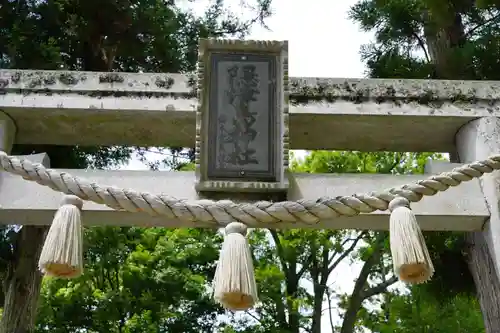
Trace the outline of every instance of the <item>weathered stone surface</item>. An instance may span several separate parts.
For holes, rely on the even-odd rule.
[[[493,117],[485,117],[472,122],[461,128],[457,135],[457,148],[458,156],[461,162],[468,163],[484,158],[492,154],[498,154],[500,149],[500,119]],[[497,274],[497,278],[500,278],[500,190],[500,172],[496,171],[490,174],[485,174],[480,180],[483,195],[485,199],[491,215],[489,219],[485,223],[483,235],[490,252]]]
[[[195,111],[197,106],[193,76],[176,74],[152,74],[0,70],[0,108],[13,118],[18,128],[17,143],[108,145],[113,144],[171,146],[195,146]],[[334,79],[290,78],[290,149],[337,149],[374,151],[381,150],[404,151],[450,151],[454,149],[454,135],[461,126],[474,119],[485,116],[500,116],[500,82],[369,79]]]
[[[381,102],[398,100],[402,103],[416,102],[423,105],[444,100],[456,103],[465,102],[477,102],[481,100],[491,100],[497,103],[500,98],[500,82],[496,81],[425,80],[403,79],[355,79],[333,78],[290,78],[290,88],[291,100],[296,103],[303,102],[307,104],[315,100],[333,101],[342,100],[361,102],[369,99]],[[109,73],[65,71],[9,70],[0,70],[0,89],[7,91],[11,90],[36,91],[40,90],[53,91],[78,91],[83,94],[87,92],[93,95],[107,95],[112,92],[127,94],[142,94],[147,95],[167,93],[178,96],[194,96],[195,80],[194,75],[187,74],[125,73]]]

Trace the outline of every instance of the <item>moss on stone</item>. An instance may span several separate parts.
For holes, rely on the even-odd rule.
[[[0,78],[0,89],[4,89],[5,88],[9,85],[9,81],[8,79],[4,79]]]
[[[37,87],[42,85],[42,81],[40,77],[39,76],[35,76],[30,79],[27,85],[27,86],[29,89],[33,89]]]
[[[74,85],[78,83],[79,79],[73,74],[68,72],[64,72],[59,75],[59,81],[64,84],[67,85]]]
[[[19,82],[21,78],[21,73],[19,72],[15,72],[11,77],[11,79],[12,83],[16,84],[19,83]]]
[[[52,75],[48,76],[44,78],[43,79],[43,83],[46,85],[54,85],[56,82],[56,78]]]
[[[360,84],[346,80],[341,83],[330,83],[326,80],[320,81],[314,85],[310,85],[300,80],[293,80],[290,84],[290,103],[296,105],[306,104],[310,102],[331,102],[342,101],[351,102],[355,104],[371,101],[378,103],[393,103],[398,106],[410,103],[415,103],[435,108],[440,108],[445,102],[474,104],[479,102],[475,89],[471,88],[465,94],[459,89],[449,88],[450,92],[446,91],[442,92],[435,89],[427,88],[422,88],[423,85],[408,86],[408,84],[403,84],[399,86],[382,82],[379,84]],[[487,99],[490,105],[496,105],[499,99]]]
[[[174,79],[171,77],[167,77],[163,78],[159,76],[157,76],[155,81],[155,85],[159,88],[162,88],[169,89],[173,86],[174,82]]]
[[[495,84],[490,88],[482,86],[479,98],[473,83],[457,84],[446,81],[437,82],[431,81],[407,80],[371,80],[367,81],[354,79],[340,80],[315,80],[291,79],[289,85],[289,100],[292,105],[303,105],[308,103],[321,102],[333,103],[341,101],[357,104],[366,102],[379,103],[391,103],[397,106],[412,103],[429,106],[434,109],[440,108],[446,103],[469,105],[479,103],[486,104],[492,110],[498,110],[500,90]],[[96,98],[109,97],[129,97],[187,99],[194,99],[197,95],[197,73],[190,73],[186,75],[187,80],[186,84],[188,89],[184,93],[169,92],[175,83],[174,78],[166,74],[155,74],[154,84],[158,87],[166,90],[152,92],[144,91],[108,91],[102,91],[97,85],[93,91],[72,91],[71,86],[88,79],[85,73],[73,72],[46,72],[32,71],[26,72],[12,71],[10,79],[0,79],[0,89],[5,89],[10,84],[23,83],[25,88],[14,87],[17,92],[24,94],[38,93],[53,94],[46,88],[59,82],[68,88],[57,89],[59,93],[71,92]],[[125,76],[121,73],[99,73],[99,83],[125,83]],[[151,85],[150,77],[143,84],[144,89]],[[135,86],[130,80],[129,86]],[[483,89],[487,89],[486,94]]]
[[[99,83],[123,83],[125,80],[123,76],[117,73],[108,73],[104,74],[101,74],[99,77]]]
[[[140,92],[134,91],[135,92],[125,91],[101,91],[103,90],[97,91],[82,91],[78,92],[79,95],[99,98],[108,97],[113,97],[117,98],[126,97],[154,98],[164,98],[168,97],[174,99],[186,99],[194,97],[189,93],[171,93],[148,91],[144,92]]]

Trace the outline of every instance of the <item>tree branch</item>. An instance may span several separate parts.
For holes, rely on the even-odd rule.
[[[489,19],[482,23],[472,28],[467,32],[465,33],[465,37],[472,35],[474,32],[483,27],[491,23],[500,18],[500,13],[498,13],[498,14]]]
[[[361,296],[364,287],[372,269],[375,264],[380,258],[382,247],[382,243],[385,237],[384,233],[378,232],[373,245],[373,251],[363,264],[361,271],[355,283],[354,288],[351,294],[346,311],[344,315],[340,333],[352,333],[354,330],[356,320],[356,316],[362,304],[363,300]]]
[[[272,236],[276,246],[278,254],[278,258],[280,262],[282,267],[282,271],[283,271],[285,275],[285,279],[287,280],[289,276],[289,271],[285,261],[283,248],[279,238],[279,236],[276,230],[268,229]],[[276,308],[278,320],[284,325],[288,325],[286,319],[285,310],[285,306],[281,299],[276,301]],[[286,281],[287,286],[290,281]]]
[[[391,285],[398,281],[398,279],[396,276],[392,276],[392,277],[385,281],[362,292],[360,297],[364,300],[381,293],[385,291]]]
[[[252,314],[249,310],[247,310],[244,312],[258,322],[262,321],[260,320],[262,319],[259,319],[256,315]]]
[[[270,229],[269,230],[270,232],[276,245],[277,250],[279,259],[283,270],[287,275],[288,273],[288,268],[285,261],[283,248],[279,239],[279,236],[276,230]]]
[[[427,62],[430,63],[431,61],[429,54],[428,54],[426,46],[423,40],[417,33],[413,33],[413,36],[416,38],[417,42],[417,43],[423,51]]]
[[[308,269],[314,258],[314,254],[310,253],[312,254],[302,263],[302,267],[301,268],[297,274],[299,280],[306,271]]]
[[[333,332],[335,331],[335,327],[333,319],[332,308],[331,292],[329,288],[326,288],[327,299],[329,308],[329,320],[332,333]]]
[[[328,269],[328,276],[338,265],[343,260],[353,251],[357,244],[367,233],[368,232],[364,231],[359,234],[357,238],[355,238],[349,248],[342,253],[332,264]],[[333,256],[330,260],[330,261],[333,260]]]

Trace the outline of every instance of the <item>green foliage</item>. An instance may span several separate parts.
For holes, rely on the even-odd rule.
[[[351,8],[350,17],[365,30],[375,33],[375,41],[362,47],[361,54],[368,67],[368,77],[387,78],[498,80],[500,67],[500,4],[497,0],[473,1],[389,0],[361,0]],[[474,283],[464,257],[466,250],[463,234],[447,232],[426,233],[427,243],[437,272],[429,284],[411,288],[410,295],[387,295],[382,302],[385,308],[369,315],[363,325],[377,332],[484,332],[478,304],[473,299],[475,295]]]
[[[252,252],[255,257],[255,268],[261,302],[250,317],[245,317],[240,323],[242,328],[236,332],[297,332],[301,329],[307,332],[318,332],[325,298],[329,297],[333,303],[346,310],[344,323],[356,318],[357,311],[362,307],[362,302],[384,291],[385,287],[392,284],[390,263],[387,253],[388,241],[386,233],[363,232],[352,230],[290,230],[254,230],[251,234]],[[320,173],[421,173],[426,160],[430,158],[442,158],[440,154],[342,152],[338,151],[313,151],[300,161],[294,160],[290,168],[295,172]],[[337,292],[328,279],[340,266],[341,262],[365,261],[366,275],[358,278],[365,282],[350,296]]]
[[[195,164],[193,163],[182,163],[178,169],[178,171],[195,171]]]
[[[88,332],[140,333],[181,332],[212,332],[216,324],[216,316],[222,312],[221,308],[213,303],[212,297],[206,287],[213,277],[221,239],[218,233],[199,229],[126,228],[95,228],[87,229],[85,235],[85,274],[80,278],[68,281],[48,278],[44,279],[37,325],[37,332],[52,332],[57,333],[76,332],[84,329]]]
[[[469,271],[467,263],[464,254],[466,247],[464,233],[458,232],[426,232],[425,235],[428,247],[436,272],[431,281],[420,287],[425,290],[439,303],[448,303],[458,295],[464,294],[473,297],[477,296],[474,281]]]
[[[334,151],[313,151],[302,161],[296,159],[292,160],[291,169],[297,172],[320,173],[392,173],[396,174],[417,173],[422,173],[426,162],[429,158],[436,159],[441,159],[444,157],[440,154],[424,153],[374,152],[376,153],[356,152]]]
[[[250,21],[242,21],[228,11],[223,0],[210,1],[205,16],[198,17],[188,10],[178,6],[175,1],[152,0],[129,0],[125,1],[105,0],[72,1],[68,0],[46,1],[20,0],[4,2],[0,8],[0,51],[3,68],[67,69],[101,71],[115,70],[136,72],[140,70],[150,72],[169,73],[192,71],[196,63],[198,38],[210,36],[245,35],[252,23],[261,22],[270,15],[269,8],[270,0],[259,0],[254,3],[242,3],[255,9],[255,17]]]
[[[359,24],[363,30],[375,32],[375,41],[363,47],[361,53],[368,66],[369,77],[388,78],[439,78],[481,80],[499,80],[500,64],[500,15],[498,2],[489,0],[477,3],[468,1],[397,0],[361,0],[350,10],[350,17]],[[440,36],[446,36],[446,42],[436,37],[439,31],[445,32]]]
[[[374,332],[381,333],[420,333],[424,332],[441,333],[480,333],[484,332],[483,318],[476,298],[466,295],[459,295],[451,299],[447,302],[443,304],[437,303],[423,291],[418,287],[414,287],[409,294],[398,294],[396,293],[384,295],[384,301],[382,305],[382,311],[371,311],[364,309],[358,314],[362,325]]]

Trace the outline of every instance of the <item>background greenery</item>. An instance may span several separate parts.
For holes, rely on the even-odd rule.
[[[256,230],[250,235],[261,302],[256,309],[237,316],[225,312],[211,300],[210,287],[221,241],[218,233],[199,229],[89,228],[85,230],[86,273],[78,279],[69,281],[40,278],[36,272],[36,261],[28,258],[39,251],[46,229],[38,227],[16,227],[12,225],[0,228],[0,275],[3,283],[0,304],[5,314],[0,326],[1,333],[34,332],[72,333],[81,332],[140,333],[189,332],[322,333],[321,317],[330,315],[333,332],[475,333],[486,332],[472,280],[463,255],[464,235],[453,233],[433,233],[426,236],[437,270],[437,275],[431,284],[409,288],[394,285],[386,233],[348,230]],[[153,0],[80,0],[0,0],[0,68],[59,69],[102,71],[191,72],[195,66],[198,38],[209,36],[245,36],[253,24],[263,24],[270,13],[270,0],[260,0],[245,4],[255,14],[249,21],[242,21],[228,11],[223,0],[213,1],[205,14],[199,17],[177,5],[175,1]],[[361,0],[351,9],[350,16],[363,30],[375,32],[375,40],[360,49],[369,77],[498,80],[500,76],[500,3],[496,1],[443,0]],[[440,154],[344,152],[313,151],[305,160],[292,163],[293,171],[316,173],[422,173],[426,158],[442,158]],[[14,153],[48,152],[53,167],[76,168],[104,168],[127,163],[135,149],[143,156],[150,147],[100,147],[14,146]],[[342,263],[358,263],[361,268],[351,293],[341,292],[332,278]],[[161,150],[169,167],[180,170],[191,170],[192,150],[167,146]],[[32,288],[28,298],[35,301],[20,322],[11,321],[14,305],[27,301],[19,296],[19,281]]]

